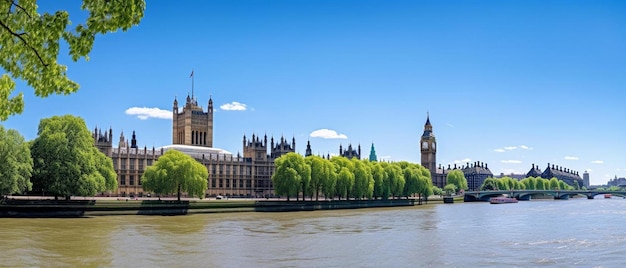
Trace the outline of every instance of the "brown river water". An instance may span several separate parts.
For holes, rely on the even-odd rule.
[[[88,218],[54,219],[26,219],[0,218],[0,266],[7,267],[460,267],[626,267],[626,199],[605,199],[538,200],[508,204],[468,203],[425,205],[412,207],[279,213],[261,213],[256,212],[200,214],[181,216],[104,216]]]

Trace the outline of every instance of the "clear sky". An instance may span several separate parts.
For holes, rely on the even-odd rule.
[[[95,127],[113,128],[115,145],[122,130],[127,138],[135,130],[139,146],[156,147],[172,144],[171,111],[174,98],[182,102],[191,91],[190,73],[194,70],[194,95],[204,108],[211,94],[215,104],[214,146],[236,153],[242,151],[242,138],[253,134],[296,139],[297,152],[304,154],[307,140],[311,142],[314,154],[337,154],[339,145],[361,145],[365,158],[373,142],[380,160],[420,162],[419,140],[428,112],[438,144],[437,161],[443,165],[477,161],[486,162],[494,174],[526,173],[534,162],[544,169],[548,163],[591,174],[591,184],[605,184],[609,178],[626,176],[626,105],[626,1],[270,1],[148,1],[145,16],[140,25],[128,31],[98,36],[89,61],[71,62],[64,49],[58,62],[68,65],[68,75],[82,86],[74,95],[39,98],[22,82],[17,82],[17,90],[25,93],[25,112],[3,123],[5,127],[17,129],[28,140],[35,139],[39,120],[54,115],[73,114],[83,117],[91,130]],[[69,9],[71,21],[82,22],[85,16],[77,1],[51,1],[40,1],[41,10]],[[336,136],[319,137],[316,131],[325,129]]]

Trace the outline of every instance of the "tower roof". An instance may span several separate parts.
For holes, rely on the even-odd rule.
[[[426,122],[424,126],[424,131],[422,137],[424,138],[429,137],[433,137],[434,139],[434,136],[432,132],[432,126],[430,122],[429,115],[428,111],[427,113],[427,118]]]

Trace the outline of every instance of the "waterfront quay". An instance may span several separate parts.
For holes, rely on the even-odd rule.
[[[55,200],[51,198],[29,197],[22,196],[15,198],[5,198],[0,203],[0,217],[82,217],[120,215],[180,215],[210,213],[253,212],[280,212],[370,208],[381,207],[395,207],[419,205],[427,201],[412,198],[379,200],[327,200],[315,201],[311,200],[289,201],[277,198],[269,199],[254,199],[246,198],[224,199],[198,199],[190,198],[179,200],[172,198],[137,198],[133,199],[125,198],[96,197],[90,198],[76,197],[70,200]],[[428,198],[429,203],[441,203],[443,198],[437,197]]]

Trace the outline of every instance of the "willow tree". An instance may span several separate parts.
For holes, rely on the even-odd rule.
[[[311,155],[305,158],[306,163],[310,166],[311,172],[311,178],[309,184],[309,194],[311,197],[314,195],[316,201],[319,200],[319,196],[320,192],[326,193],[325,189],[329,188],[333,190],[330,193],[330,197],[332,197],[334,192],[335,176],[334,167],[330,161],[318,156]],[[325,196],[329,197],[328,195]]]
[[[24,140],[23,136],[13,129],[5,130],[4,126],[0,126],[0,195],[18,193],[22,193],[26,191],[31,190],[32,186],[30,179],[32,172],[33,161],[32,160],[28,143]]]
[[[385,184],[384,185],[385,172],[380,162],[368,162],[370,166],[372,176],[374,181],[373,194],[373,198],[376,199],[380,197],[383,197],[384,192]]]
[[[46,97],[51,94],[68,94],[76,92],[79,88],[79,84],[69,79],[66,73],[68,67],[57,62],[61,45],[59,40],[64,39],[69,48],[69,54],[74,62],[82,58],[87,59],[95,40],[96,35],[114,32],[120,29],[124,31],[139,23],[144,14],[145,4],[144,0],[118,0],[114,1],[96,0],[83,0],[81,8],[89,13],[85,23],[76,23],[76,28],[70,29],[69,13],[60,9],[54,13],[39,13],[36,0],[6,0],[0,2],[0,9],[3,13],[0,19],[0,66],[7,72],[0,77],[0,120],[6,120],[9,116],[21,113],[24,107],[23,93],[12,94],[15,87],[14,79],[21,79],[34,89],[36,95],[40,97]]]
[[[391,163],[387,165],[384,165],[385,173],[385,181],[388,192],[391,196],[393,198],[397,196],[401,196],[403,192],[405,183],[403,172],[400,166],[396,163]]]
[[[33,161],[33,173],[32,178],[33,190],[47,194],[51,194],[55,196],[63,196],[67,199],[74,195],[83,196],[94,196],[96,193],[115,190],[118,186],[112,160],[95,148],[91,134],[82,118],[68,115],[42,119],[39,124],[38,135],[31,143],[31,154]]]
[[[366,198],[372,198],[373,194],[374,186],[374,180],[371,171],[370,167],[365,160],[361,160],[354,158],[350,161],[353,163],[354,169],[353,173],[354,175],[354,184],[352,188],[352,197],[357,199]]]
[[[177,197],[180,202],[182,192],[186,192],[190,196],[195,196],[202,199],[207,188],[208,171],[205,166],[198,162],[190,156],[175,150],[168,150],[152,165],[147,167],[141,179],[144,190],[153,192],[160,195],[177,193]]]
[[[456,169],[451,171],[447,174],[447,184],[454,184],[456,187],[457,191],[464,190],[468,188],[467,180],[464,175],[464,173],[460,170]]]
[[[337,175],[336,192],[339,199],[344,198],[348,199],[350,195],[351,189],[354,183],[354,175],[349,169],[345,167],[341,167],[340,170]]]
[[[286,195],[288,201],[292,195],[298,196],[301,190],[303,193],[303,199],[306,194],[306,190],[308,187],[311,177],[311,167],[306,162],[302,156],[296,153],[290,152],[276,159],[275,164],[276,170],[272,176],[272,180],[276,194],[281,195]]]

